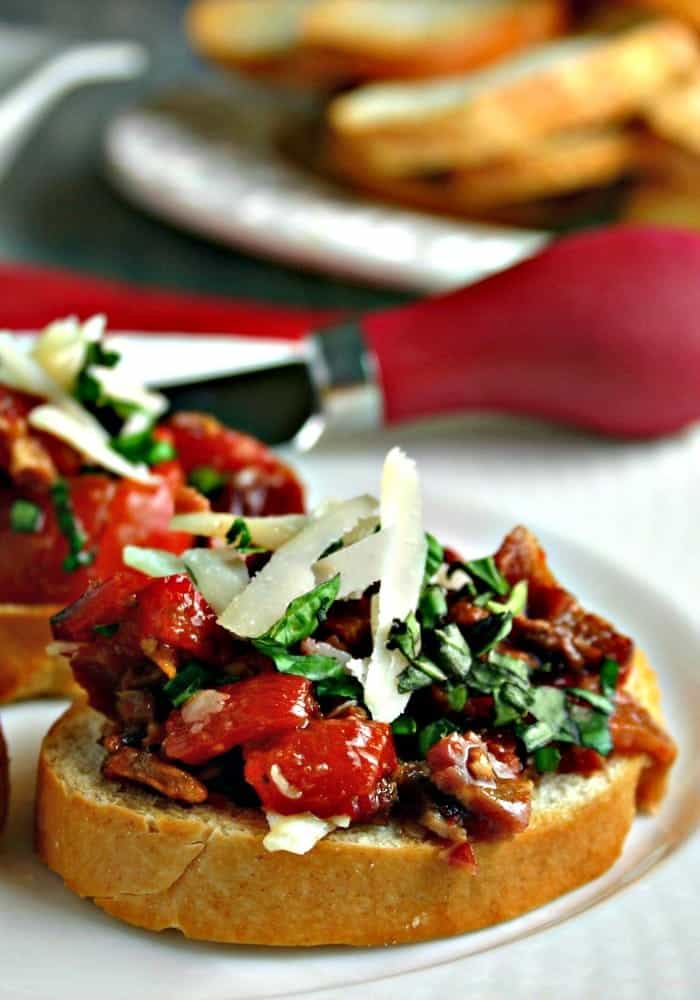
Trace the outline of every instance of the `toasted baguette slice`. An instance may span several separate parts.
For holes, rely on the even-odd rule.
[[[3,830],[6,822],[9,800],[9,761],[6,744],[1,724],[0,727],[0,833]]]
[[[191,41],[205,56],[225,66],[260,75],[326,85],[344,81],[426,76],[458,72],[473,68],[522,47],[554,37],[567,25],[564,0],[397,0],[234,0],[196,0],[188,10],[187,25]]]
[[[80,690],[73,680],[70,668],[63,657],[47,652],[47,647],[52,641],[49,621],[52,615],[60,610],[60,606],[46,605],[22,605],[0,604],[0,704],[20,699],[41,696],[76,695]]]
[[[638,0],[645,6],[650,9],[682,18],[697,27],[700,27],[700,6],[696,0]]]
[[[600,875],[617,859],[635,812],[636,795],[643,789],[645,806],[653,806],[662,792],[664,775],[640,784],[649,760],[644,756],[615,757],[594,777],[544,775],[535,789],[531,826],[511,841],[476,845],[478,872],[474,875],[446,863],[439,846],[408,833],[397,824],[357,827],[330,835],[305,856],[266,852],[261,843],[267,826],[259,810],[218,810],[205,806],[185,808],[146,791],[109,782],[100,775],[103,752],[98,743],[103,717],[82,705],[76,705],[56,723],[44,741],[39,761],[36,829],[39,856],[80,896],[91,897],[103,910],[130,923],[153,930],[177,928],[189,937],[213,941],[284,946],[332,944],[370,945],[421,940],[464,932],[516,916]],[[659,695],[653,673],[643,657],[638,654],[629,687],[658,719]]]
[[[374,172],[390,176],[409,176],[417,173],[477,166],[497,158],[519,155],[537,140],[557,132],[619,120],[638,112],[660,88],[687,77],[698,63],[698,43],[691,29],[674,21],[657,21],[612,35],[582,36],[544,46],[480,72],[431,84],[391,84],[363,87],[333,100],[328,109],[328,126],[349,149],[353,149]]]
[[[663,92],[650,101],[645,113],[646,123],[655,134],[700,157],[700,66],[699,71],[688,81],[679,86]]]
[[[566,26],[566,8],[560,0],[412,0],[322,0],[306,10],[304,17],[304,37],[309,48],[335,55],[339,62],[344,57],[348,76],[357,79],[392,79],[446,75],[476,68],[514,51],[551,38],[562,32]]]
[[[519,157],[495,162],[479,168],[458,170],[446,175],[432,178],[389,178],[374,174],[354,156],[343,156],[342,147],[328,150],[330,169],[338,176],[383,199],[446,214],[467,215],[538,199],[551,197],[609,183],[634,170],[638,162],[637,137],[634,132],[612,127],[562,133],[540,141]]]

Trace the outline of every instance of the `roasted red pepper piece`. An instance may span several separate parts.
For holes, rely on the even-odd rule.
[[[266,673],[212,690],[198,692],[182,709],[172,712],[166,723],[166,737],[163,743],[163,750],[167,756],[192,765],[200,764],[220,755],[245,742],[267,740],[304,725],[310,718],[318,714],[318,706],[313,697],[311,683],[303,677],[273,673]]]
[[[348,816],[355,821],[368,819],[386,805],[387,783],[398,765],[390,727],[383,723],[349,719],[314,720],[305,728],[288,733],[266,746],[249,746],[245,748],[245,777],[260,797],[264,809],[288,815],[309,811],[322,818],[339,815]]]
[[[89,588],[84,595],[52,618],[52,631],[56,639],[77,642],[86,642],[95,638],[95,626],[110,625],[121,621],[130,607],[135,604],[137,593],[152,582],[141,573],[130,570],[124,570],[102,583]]]
[[[219,635],[223,632],[217,624],[215,612],[194,587],[188,576],[180,574],[148,581],[147,586],[140,591],[135,606],[127,615],[128,624],[138,635],[141,640],[154,640],[158,643],[170,646],[206,660],[216,660]]]

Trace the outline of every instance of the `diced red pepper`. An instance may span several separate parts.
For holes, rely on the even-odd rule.
[[[245,748],[245,778],[258,794],[264,809],[288,815],[309,811],[322,818],[339,815],[348,816],[354,820],[368,819],[386,804],[387,781],[398,765],[390,727],[383,723],[348,718],[341,719],[313,720],[306,728],[287,733],[268,746],[249,746]]]
[[[53,617],[52,622],[53,635],[56,639],[77,642],[89,641],[95,638],[95,626],[114,624],[122,620],[130,606],[135,605],[137,593],[152,582],[147,577],[135,571],[125,570],[113,576],[106,581],[87,590],[85,594],[72,604]]]
[[[128,614],[128,621],[141,639],[152,639],[206,660],[216,659],[219,635],[228,636],[217,624],[215,612],[194,587],[186,575],[175,575],[150,581],[139,593],[135,607]]]
[[[318,713],[318,706],[313,697],[311,684],[306,678],[274,672],[263,674],[196,695],[181,709],[174,711],[166,721],[166,737],[163,743],[163,750],[167,756],[192,765],[200,764],[220,755],[245,742],[269,740],[291,730],[297,729]]]

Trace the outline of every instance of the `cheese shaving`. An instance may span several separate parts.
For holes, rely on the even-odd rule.
[[[217,614],[221,612],[230,604],[231,600],[247,586],[249,578],[245,560],[234,548],[212,549],[199,548],[187,550],[179,556],[164,550],[134,546],[125,546],[122,556],[124,564],[151,577],[164,577],[180,574],[188,575],[196,588]]]
[[[422,508],[419,481],[415,463],[398,448],[393,448],[384,462],[380,503],[380,520],[386,537],[377,606],[374,646],[367,673],[364,690],[366,703],[374,719],[390,723],[403,712],[410,696],[399,692],[397,686],[398,677],[408,664],[399,650],[389,650],[386,645],[394,619],[404,620],[417,606],[422,585],[426,556],[426,544],[422,521]]]
[[[353,527],[359,520],[372,514],[376,507],[376,500],[366,495],[343,503],[335,504],[320,518],[312,517],[303,529],[275,552],[267,564],[253,579],[247,588],[234,599],[218,620],[220,625],[242,638],[253,638],[264,634],[282,617],[291,601],[315,588],[315,578],[311,567],[325,549]]]
[[[340,573],[341,578],[340,590],[337,599],[343,599],[356,592],[363,592],[380,578],[383,566],[386,533],[380,532],[369,535],[356,543],[341,549],[316,563],[314,567],[314,574],[318,585]]]
[[[99,434],[90,423],[81,420],[55,405],[50,403],[36,407],[29,413],[28,422],[35,429],[44,431],[62,440],[73,447],[91,464],[96,464],[121,477],[145,484],[158,483],[158,479],[150,474],[146,465],[132,463],[111,448],[106,442],[105,437]]]
[[[265,813],[270,830],[263,840],[263,847],[270,852],[284,851],[299,855],[307,854],[318,841],[337,828],[348,828],[351,819],[346,816],[338,816],[322,819],[308,812],[287,816],[270,811]]]
[[[257,517],[243,518],[251,536],[251,544],[273,551],[285,544],[301,531],[309,522],[309,517],[302,515],[285,515],[281,516]],[[206,511],[176,515],[170,522],[170,530],[186,532],[197,536],[225,539],[236,519],[236,515]]]
[[[105,330],[106,318],[102,315],[95,315],[82,324],[74,317],[58,320],[48,325],[36,341],[31,352],[33,357],[41,367],[65,392],[69,392],[86,361],[88,346],[100,340]]]

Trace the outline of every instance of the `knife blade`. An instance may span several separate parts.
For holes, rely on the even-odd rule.
[[[175,352],[176,337],[159,338],[148,362],[135,348],[131,356],[150,384],[164,390],[176,408],[198,406],[273,443],[293,439],[301,448],[310,447],[326,426],[355,429],[453,411],[488,410],[530,415],[616,436],[645,437],[673,433],[700,417],[700,234],[655,227],[622,227],[593,231],[566,238],[516,267],[451,294],[345,320],[293,343],[221,336],[189,338],[185,356]]]

